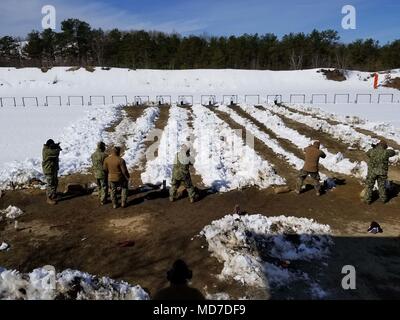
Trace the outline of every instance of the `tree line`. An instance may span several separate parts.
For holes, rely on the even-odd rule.
[[[400,39],[383,45],[373,39],[357,40],[347,44],[341,43],[337,30],[313,31],[309,33],[292,33],[285,35],[280,39],[272,33],[260,34],[246,34],[239,36],[220,37],[205,35],[182,36],[176,33],[169,34],[155,31],[122,31],[115,29],[108,31],[93,28],[86,22],[76,19],[67,19],[62,22],[60,33],[49,29],[29,33],[24,41],[15,37],[5,36],[0,38],[0,66],[28,67],[79,66],[121,67],[135,69],[173,69],[218,68],[284,70],[294,70],[312,68],[325,68],[352,69],[372,71],[398,68],[400,63]]]

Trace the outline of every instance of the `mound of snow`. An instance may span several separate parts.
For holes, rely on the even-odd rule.
[[[219,220],[214,221],[203,229],[200,234],[208,241],[209,250],[218,260],[224,264],[223,269],[219,277],[223,279],[233,279],[248,287],[269,290],[273,295],[275,291],[282,289],[288,289],[296,284],[304,286],[307,294],[313,298],[322,298],[327,294],[320,287],[317,280],[305,271],[306,265],[311,270],[320,261],[328,258],[333,241],[330,236],[330,226],[319,224],[309,219],[283,216],[273,217],[266,217],[260,214],[240,216],[235,214],[226,216]]]
[[[3,214],[6,218],[11,219],[16,219],[21,216],[22,216],[24,212],[20,209],[14,206],[10,205],[10,206],[3,210],[0,210],[0,219],[1,221]]]
[[[285,179],[279,176],[271,164],[256,153],[254,149],[247,145],[241,136],[212,111],[205,107],[200,105],[196,105],[192,107],[193,113],[193,126],[195,138],[193,144],[196,154],[194,167],[197,173],[201,174],[204,185],[213,187],[213,189],[223,192],[248,186],[256,186],[260,188],[267,188],[273,185],[282,185],[286,183]]]
[[[145,170],[141,175],[142,183],[148,183],[155,184],[162,183],[165,179],[168,186],[171,182],[172,172],[176,155],[182,145],[187,142],[187,140],[191,135],[191,130],[188,125],[189,114],[187,110],[174,105],[170,109],[169,119],[160,139],[160,142],[158,146],[158,156],[152,159],[150,154],[147,155],[148,157]]]
[[[148,135],[155,126],[155,121],[157,120],[160,111],[158,107],[148,107],[138,119],[134,120],[130,118],[125,110],[121,110],[122,121],[116,126],[114,131],[108,134],[105,138],[105,143],[108,145],[125,146],[125,151],[123,157],[125,160],[129,170],[139,164],[140,159],[144,156],[145,150],[145,140]]]
[[[29,300],[48,300],[61,299],[84,300],[148,300],[150,296],[139,286],[134,286],[122,281],[118,282],[106,277],[97,277],[89,274],[74,270],[67,270],[56,274],[53,268],[37,268],[30,273],[24,274],[14,270],[8,270],[0,268],[0,300],[14,300],[18,299]]]

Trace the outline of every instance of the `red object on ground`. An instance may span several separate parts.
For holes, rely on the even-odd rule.
[[[374,76],[374,89],[377,89],[378,87],[378,80],[379,76],[378,73],[375,73]]]
[[[120,242],[119,242],[116,244],[120,247],[133,247],[135,244],[136,243],[132,240],[128,240]]]

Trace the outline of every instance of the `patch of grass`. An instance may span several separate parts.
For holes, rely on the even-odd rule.
[[[400,90],[400,78],[391,78],[393,79],[389,79],[382,85],[385,87],[393,88],[396,89]]]
[[[345,81],[346,79],[345,75],[344,75],[343,71],[336,69],[332,70],[322,69],[320,71],[324,74],[327,80],[338,81]]]
[[[82,67],[78,66],[73,66],[75,67],[72,67],[66,70],[68,72],[72,71],[76,71],[80,69]]]
[[[40,68],[43,73],[45,73],[50,70],[51,70],[51,67],[44,67],[44,66]]]

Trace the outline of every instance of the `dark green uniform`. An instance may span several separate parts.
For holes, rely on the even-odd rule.
[[[56,195],[58,184],[59,157],[61,149],[58,145],[48,146],[44,144],[42,152],[42,165],[43,173],[45,176],[47,185],[46,192],[48,198],[53,200],[56,199]]]
[[[365,201],[369,203],[372,199],[373,190],[376,180],[378,185],[380,199],[383,203],[387,201],[387,195],[385,187],[385,182],[387,181],[388,175],[389,158],[395,156],[395,151],[384,147],[379,144],[377,146],[371,149],[366,153],[369,159],[368,164],[368,172],[366,182],[366,186]]]
[[[95,177],[96,181],[98,187],[99,199],[102,204],[104,204],[107,198],[108,191],[108,187],[107,176],[105,172],[103,167],[104,161],[107,156],[105,152],[98,147],[96,151],[91,155],[93,173]]]
[[[181,152],[177,154],[175,160],[172,175],[170,191],[170,200],[172,201],[176,199],[178,189],[182,182],[188,193],[190,201],[192,202],[195,200],[196,194],[195,189],[192,183],[190,173],[190,166],[193,161],[186,153],[186,150],[182,150]],[[181,163],[186,162],[188,163]]]

